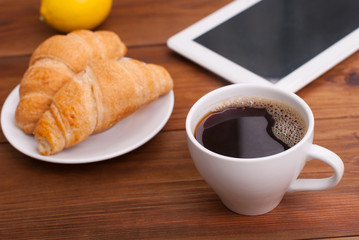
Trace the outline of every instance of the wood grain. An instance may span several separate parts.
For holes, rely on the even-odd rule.
[[[26,156],[14,149],[0,131],[0,239],[333,239],[359,239],[359,51],[321,76],[298,93],[312,108],[316,120],[314,142],[332,150],[341,156],[346,168],[342,181],[330,190],[286,194],[281,203],[276,209],[265,215],[253,217],[238,215],[225,208],[216,195],[197,172],[187,148],[185,126],[186,113],[203,94],[230,83],[166,48],[166,38],[224,5],[230,1],[201,0],[169,1],[161,0],[115,1],[110,17],[98,28],[116,31],[129,46],[128,57],[165,66],[174,79],[175,104],[172,115],[163,130],[146,144],[127,154],[108,160],[90,164],[68,165],[46,163]],[[18,0],[16,6],[9,0],[3,0],[0,5],[0,106],[2,106],[7,96],[19,82],[28,65],[31,53],[39,43],[56,32],[38,20],[38,9],[40,0]],[[332,171],[328,166],[314,159],[306,165],[300,177],[307,178],[331,176]]]
[[[183,0],[179,1],[171,0],[139,0],[135,1],[127,0],[114,0],[112,9],[110,14],[103,24],[96,28],[99,30],[104,29],[116,32],[128,46],[134,46],[164,44],[170,36],[197,21],[221,7],[230,2],[230,0],[223,0],[219,1],[213,0]],[[0,56],[7,56],[31,54],[36,46],[50,36],[59,33],[52,29],[43,22],[40,21],[40,0],[19,0],[15,5],[13,1],[7,0],[2,0],[0,11],[0,24],[4,31],[0,32]],[[25,35],[26,41],[23,40]]]

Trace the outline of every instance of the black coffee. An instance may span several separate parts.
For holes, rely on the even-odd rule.
[[[210,150],[219,154],[232,157],[247,158],[264,157],[285,151],[300,141],[303,137],[306,131],[306,124],[299,112],[288,105],[283,103],[268,99],[252,97],[254,98],[241,98],[233,99],[223,104],[203,118],[203,119],[198,125],[195,131],[195,138],[205,147]]]

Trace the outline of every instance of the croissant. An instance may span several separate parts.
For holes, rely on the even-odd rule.
[[[81,72],[89,62],[94,59],[119,59],[123,57],[127,50],[124,44],[115,33],[108,31],[100,31],[94,32],[87,30],[77,30],[66,35],[56,35],[46,40],[37,47],[30,60],[30,65],[23,77],[20,83],[20,100],[16,110],[15,116],[16,124],[26,133],[31,134],[38,120],[49,107],[56,92],[77,73]]]
[[[132,113],[142,106],[154,100],[160,96],[170,91],[173,87],[173,80],[167,71],[161,66],[152,64],[148,64],[132,59],[122,59],[120,60],[101,60],[93,61],[86,67],[84,71],[76,75],[56,93],[49,108],[38,121],[34,131],[35,138],[38,144],[38,150],[43,155],[48,155],[53,154],[70,147],[84,140],[90,135],[107,129],[119,121]]]

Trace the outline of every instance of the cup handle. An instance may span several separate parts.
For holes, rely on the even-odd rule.
[[[325,190],[334,186],[339,182],[343,175],[344,171],[344,165],[340,157],[333,152],[327,149],[317,145],[313,144],[308,153],[308,161],[312,161],[310,160],[316,159],[320,160],[328,164],[334,171],[333,176],[327,178],[315,179],[297,179],[289,186],[288,192],[305,191]]]

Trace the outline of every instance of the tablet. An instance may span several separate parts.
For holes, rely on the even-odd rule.
[[[359,0],[237,0],[232,2],[196,23],[171,37],[167,42],[168,47],[182,55],[233,83],[247,82],[269,84],[273,84],[292,92],[296,92],[344,59],[359,49]]]

